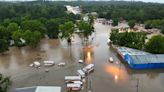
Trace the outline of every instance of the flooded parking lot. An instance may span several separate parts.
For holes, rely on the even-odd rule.
[[[95,65],[95,69],[93,73],[88,76],[86,84],[88,84],[79,92],[87,92],[88,89],[92,89],[92,92],[138,92],[153,92],[164,92],[164,69],[152,70],[139,70],[137,71],[129,69],[127,65],[122,63],[115,52],[107,45],[107,41],[110,30],[110,26],[106,26],[99,23],[95,23],[95,33],[91,36],[95,38],[91,42],[91,47],[89,50],[85,50],[83,46],[79,37],[75,35],[76,40],[73,41],[72,46],[68,46],[65,41],[53,40],[46,39],[42,40],[38,48],[37,49],[33,49],[26,47],[20,48],[14,47],[10,48],[8,53],[0,56],[0,72],[8,76],[11,76],[13,83],[10,92],[13,92],[15,88],[34,86],[62,86],[62,92],[67,92],[64,80],[64,77],[68,75],[77,75],[76,70],[82,68],[85,64],[79,64],[78,61],[80,59],[85,59],[86,64],[93,63]],[[47,67],[43,66],[43,60],[53,60],[57,64],[61,62],[65,62],[67,64],[63,67],[58,67],[57,65],[51,67]],[[41,64],[41,68],[37,69],[28,66],[35,61],[39,61]],[[114,59],[115,63],[108,63],[108,59],[111,55]],[[49,69],[49,72],[45,72],[45,69]],[[138,89],[137,87],[138,84]]]

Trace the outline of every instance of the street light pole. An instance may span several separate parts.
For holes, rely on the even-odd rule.
[[[136,92],[139,92],[139,79],[137,79],[137,86],[136,84],[137,89]]]
[[[89,85],[88,92],[92,92],[91,81],[89,78]]]

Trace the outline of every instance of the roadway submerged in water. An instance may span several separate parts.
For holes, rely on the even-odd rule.
[[[37,86],[62,86],[62,92],[67,92],[66,87],[64,81],[64,77],[68,75],[77,75],[76,71],[81,68],[85,66],[84,64],[79,64],[78,61],[80,59],[84,59],[85,57],[86,64],[93,63],[95,66],[95,70],[88,78],[90,81],[91,86],[84,87],[84,89],[80,92],[86,91],[89,87],[95,92],[136,92],[137,88],[136,87],[138,81],[139,85],[139,92],[164,92],[164,70],[160,69],[156,70],[149,70],[137,71],[131,70],[125,65],[127,64],[122,64],[115,53],[113,51],[107,44],[107,41],[111,26],[106,26],[99,23],[95,23],[95,33],[92,35],[93,41],[90,39],[91,44],[89,49],[85,49],[81,43],[81,39],[76,35],[75,36],[76,40],[73,40],[72,46],[67,46],[66,41],[52,40],[47,39],[43,39],[37,49],[33,49],[26,47],[19,48],[15,47],[10,48],[9,54],[1,55],[0,58],[0,72],[6,75],[10,76],[13,81],[13,84],[11,88],[11,92],[16,88],[24,87]],[[48,67],[49,72],[44,72],[47,67],[43,66],[43,60],[51,60],[55,61],[56,66]],[[35,61],[39,61],[41,64],[41,68],[37,69],[28,66]],[[61,62],[65,62],[67,64],[63,67],[58,67],[57,64]],[[109,63],[108,60],[109,57],[113,57],[115,62],[113,63]]]

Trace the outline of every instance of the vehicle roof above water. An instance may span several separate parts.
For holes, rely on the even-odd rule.
[[[80,81],[73,81],[74,84],[84,84]]]
[[[54,64],[56,62],[52,61],[44,61],[44,63],[50,63]]]
[[[75,79],[80,80],[81,80],[81,76],[65,76],[65,80],[75,80],[73,79],[77,80]]]
[[[81,70],[77,70],[77,72],[81,75],[85,75],[85,73]]]
[[[89,69],[95,66],[94,65],[94,64],[90,64],[88,65],[84,68]]]
[[[75,83],[74,83],[67,84],[67,87],[76,87],[80,88],[82,86],[79,84]]]

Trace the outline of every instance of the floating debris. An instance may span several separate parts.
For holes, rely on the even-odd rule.
[[[111,57],[109,57],[108,61],[111,63],[115,62],[113,61],[115,60]]]
[[[45,69],[45,72],[49,72],[49,69]]]
[[[80,63],[81,63],[85,62],[82,60],[77,61]]]
[[[28,66],[32,67],[34,66],[34,65],[33,63]]]
[[[62,62],[57,65],[59,66],[65,66],[65,64],[66,63]]]
[[[42,65],[37,61],[35,61],[33,64],[34,67],[38,68]]]

